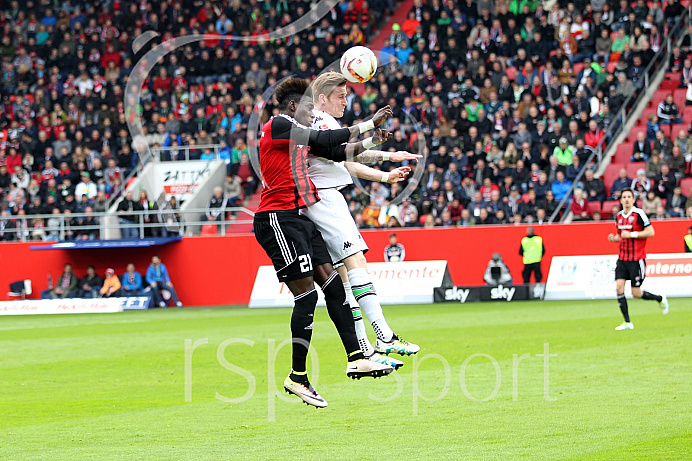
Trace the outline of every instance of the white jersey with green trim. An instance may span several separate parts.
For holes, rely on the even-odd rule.
[[[353,183],[352,179],[343,162],[336,162],[319,157],[309,156],[308,161],[309,166],[308,171],[308,175],[317,189],[336,188],[342,188]],[[340,129],[341,125],[334,117],[323,111],[315,109],[313,111],[315,116],[312,128],[318,130],[325,130]]]

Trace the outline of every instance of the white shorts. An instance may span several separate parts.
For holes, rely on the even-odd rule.
[[[301,209],[301,213],[313,222],[323,237],[333,262],[336,263],[359,252],[367,252],[368,248],[361,235],[349,210],[347,202],[341,193],[335,188],[319,189],[318,194],[321,200],[314,205]]]

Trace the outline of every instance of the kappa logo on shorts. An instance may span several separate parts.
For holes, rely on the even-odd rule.
[[[345,250],[352,247],[354,245],[350,242],[347,241],[344,243],[343,250]]]

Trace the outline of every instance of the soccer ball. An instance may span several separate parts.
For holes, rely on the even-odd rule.
[[[353,83],[363,83],[368,81],[375,75],[378,66],[377,59],[373,51],[366,47],[362,46],[356,46],[347,50],[343,55],[340,62],[340,69],[343,76],[349,81]]]

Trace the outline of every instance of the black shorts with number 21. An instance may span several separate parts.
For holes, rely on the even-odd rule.
[[[257,213],[254,218],[254,232],[257,240],[271,260],[280,283],[313,276],[315,267],[332,261],[321,235],[312,221],[299,214],[298,210],[291,210],[287,211],[269,211]]]

